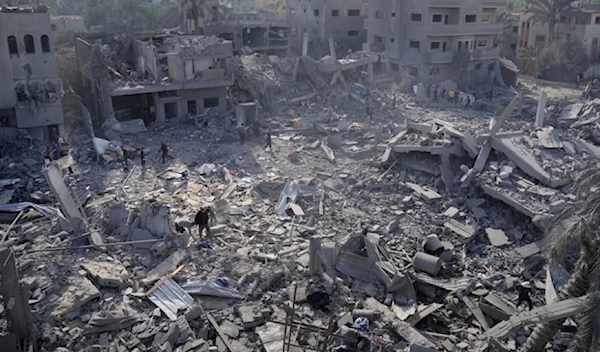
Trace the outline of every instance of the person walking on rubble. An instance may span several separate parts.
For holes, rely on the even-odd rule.
[[[466,99],[465,108],[463,109],[468,110],[469,110],[471,104],[471,100],[469,95],[467,95]]]
[[[577,74],[577,79],[575,88],[578,89],[580,88],[580,85],[583,79],[583,72],[582,74],[581,72]]]
[[[528,281],[524,281],[519,287],[519,294],[517,304],[517,308],[522,304],[520,303],[526,302],[528,305],[530,312],[533,308],[533,303],[531,298],[530,295],[532,292],[532,286],[530,282]]]
[[[493,99],[493,85],[490,89],[490,91],[488,93],[488,100],[491,102]]]
[[[211,232],[209,223],[210,221],[215,222],[216,218],[215,214],[211,206],[204,204],[195,216],[194,223],[198,226],[200,238],[204,229],[206,230],[207,236],[212,237],[212,233]]]
[[[372,106],[370,99],[368,99],[366,103],[366,113],[369,118],[369,122],[370,121],[373,119],[373,115]]]
[[[243,144],[244,144],[246,135],[246,129],[243,123],[237,127],[237,131],[239,135],[240,139],[240,143]]]
[[[266,145],[265,144],[265,149],[268,148],[272,151],[272,133],[271,129],[269,129],[265,137]]]
[[[44,164],[45,165],[49,165],[52,161],[52,149],[48,146],[47,145],[45,149],[42,153]]]
[[[448,94],[448,103],[453,103],[454,101],[455,95],[455,91],[452,89],[451,89]]]
[[[431,87],[429,84],[426,89],[426,96],[428,99],[431,98]]]
[[[173,157],[172,156],[168,154],[169,149],[167,145],[166,145],[164,141],[163,142],[162,140],[160,149],[162,156],[162,163],[164,164],[167,157],[171,159],[173,159]]]
[[[433,94],[433,98],[436,103],[438,100],[438,91],[437,86],[435,89],[434,87]]]
[[[140,156],[141,164],[142,168],[145,167],[145,157],[144,150],[142,147],[140,150]]]

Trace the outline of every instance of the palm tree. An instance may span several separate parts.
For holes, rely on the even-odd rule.
[[[548,261],[565,265],[566,259],[571,255],[576,254],[579,258],[574,266],[572,277],[558,295],[559,300],[582,296],[587,293],[591,298],[592,302],[588,306],[588,310],[578,317],[578,329],[575,340],[569,347],[568,352],[578,352],[597,351],[600,333],[600,258],[600,184],[600,162],[588,168],[576,183],[578,202],[562,214],[557,220],[546,235]],[[544,352],[546,343],[551,340],[564,323],[563,319],[546,323],[538,324],[521,349],[525,352]]]
[[[573,10],[572,0],[525,0],[526,8],[527,12],[533,13],[533,21],[538,23],[547,24],[549,32],[548,42],[553,41],[555,26],[562,13]]]
[[[154,5],[150,3],[146,3],[139,8],[140,16],[143,20],[145,29],[153,30],[167,28],[176,26],[177,20],[178,12],[175,6],[171,5]]]
[[[497,19],[497,23],[506,22],[510,17],[510,15],[516,12],[520,12],[524,7],[524,0],[506,0],[506,5],[502,10],[498,12]]]

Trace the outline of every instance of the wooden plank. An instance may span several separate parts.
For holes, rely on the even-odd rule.
[[[433,313],[443,306],[443,304],[437,303],[433,303],[428,305],[419,307],[420,309],[413,315],[409,317],[406,321],[408,323],[412,326],[414,326],[429,315]]]
[[[526,324],[534,324],[552,321],[566,318],[580,313],[588,309],[589,298],[587,295],[582,297],[567,300],[536,308],[530,311],[523,312],[518,315],[512,316],[509,320],[501,322],[483,334],[483,338],[494,338],[501,339],[507,336],[514,330],[521,327]]]
[[[227,335],[224,334],[224,333],[219,326],[210,312],[207,312],[206,314],[209,321],[214,328],[226,347],[230,352],[236,352],[236,351],[231,344]]]
[[[463,296],[463,301],[469,310],[485,331],[489,330],[490,328],[486,319],[481,310],[469,297],[465,296]]]

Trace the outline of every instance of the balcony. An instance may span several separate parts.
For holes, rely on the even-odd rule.
[[[429,0],[429,7],[436,8],[460,8],[461,6],[461,0]]]
[[[427,36],[451,36],[474,35],[498,35],[503,33],[503,24],[493,23],[492,24],[486,23],[477,23],[475,24],[461,24],[455,25],[451,24],[447,25],[433,25],[428,27],[427,32]]]
[[[498,58],[499,54],[499,48],[481,49],[478,48],[471,51],[471,59],[474,60],[487,60],[494,59]]]
[[[424,53],[424,61],[429,64],[444,64],[453,62],[453,58],[454,56],[452,51],[445,51],[447,52],[439,51],[429,51]]]

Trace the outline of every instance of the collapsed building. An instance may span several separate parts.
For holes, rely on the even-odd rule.
[[[290,30],[286,15],[261,13],[235,13],[226,20],[216,18],[205,19],[204,24],[204,33],[207,35],[214,35],[232,42],[235,55],[248,50],[273,55],[279,54],[285,55],[290,47],[290,43],[288,38]]]
[[[134,36],[114,36],[87,33],[78,35],[75,42],[78,63],[88,94],[85,98],[95,125],[104,123],[113,117],[120,121],[142,119],[146,124],[195,116],[209,109],[219,112],[227,110],[226,88],[233,84],[233,72],[231,68],[231,62],[233,54],[232,42],[212,36],[186,35],[175,35],[164,33],[141,33]]]
[[[0,60],[0,126],[24,129],[35,139],[44,140],[55,138],[64,133],[63,122],[63,112],[61,104],[62,84],[57,72],[55,59],[51,44],[52,34],[50,17],[47,8],[43,7],[27,8],[4,7],[0,8],[0,52],[2,56]]]

